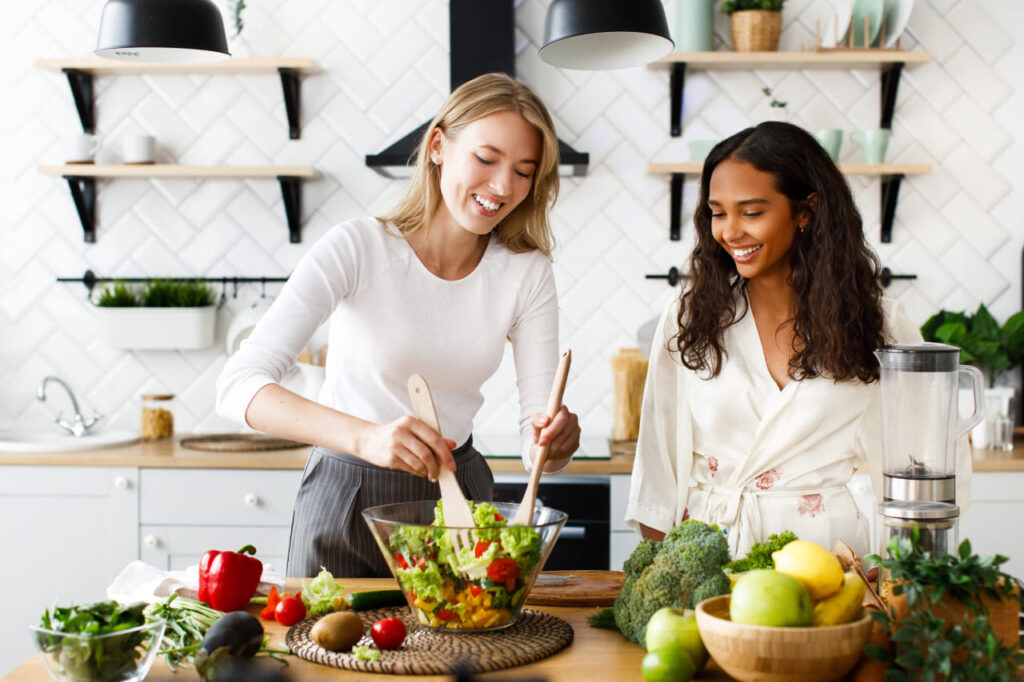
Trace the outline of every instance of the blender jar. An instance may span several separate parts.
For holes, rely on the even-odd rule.
[[[983,419],[983,376],[977,368],[959,365],[959,349],[945,344],[921,343],[886,346],[875,351],[881,367],[880,375],[884,494],[884,500],[919,500],[950,503],[955,502],[956,440]],[[957,395],[960,376],[967,374],[972,380],[975,410],[964,422],[957,423]]]
[[[931,552],[933,556],[943,554],[956,554],[958,541],[958,523],[959,509],[956,505],[937,502],[920,502],[887,501],[879,505],[880,521],[879,556],[888,557],[888,545],[894,537],[912,537],[915,525],[919,530],[918,544],[923,550]]]

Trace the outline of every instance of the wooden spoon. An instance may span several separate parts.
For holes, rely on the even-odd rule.
[[[454,473],[446,467],[442,466],[438,478],[441,494],[442,509],[446,525],[450,528],[472,528],[476,525],[469,505],[461,490]],[[409,378],[407,387],[416,416],[441,436],[441,432],[435,408],[429,388],[424,378],[416,373]],[[452,539],[455,549],[459,550],[469,545],[469,530],[452,531]]]
[[[521,502],[511,525],[531,525],[539,482],[548,454],[548,444],[538,447],[529,482]],[[571,350],[567,349],[562,353],[552,387],[547,408],[547,416],[552,420],[560,409],[571,360]]]

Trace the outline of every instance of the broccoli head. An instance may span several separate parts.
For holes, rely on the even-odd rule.
[[[613,607],[616,624],[621,632],[634,642],[644,645],[646,625],[653,613],[662,607],[691,608],[704,599],[730,592],[729,580],[721,568],[730,560],[727,543],[718,528],[695,520],[689,520],[672,529],[661,543],[643,540],[623,566],[626,574],[622,590]]]

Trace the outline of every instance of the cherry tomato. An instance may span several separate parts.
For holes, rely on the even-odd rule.
[[[395,617],[380,620],[374,623],[371,629],[371,637],[378,648],[383,649],[390,649],[399,648],[406,637],[406,628],[403,621],[399,618]]]
[[[306,610],[304,605],[299,597],[291,596],[285,596],[280,599],[275,609],[275,618],[281,625],[290,626],[302,620],[306,615]]]
[[[503,558],[493,560],[486,569],[488,577],[497,582],[505,582],[519,577],[519,572],[517,564],[514,559]]]

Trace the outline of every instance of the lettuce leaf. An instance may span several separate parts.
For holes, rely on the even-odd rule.
[[[322,566],[321,572],[310,582],[303,581],[302,586],[301,598],[307,610],[307,615],[313,616],[347,608],[348,604],[344,596],[342,587],[335,582],[333,575]]]

